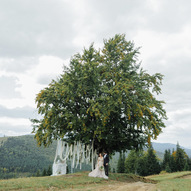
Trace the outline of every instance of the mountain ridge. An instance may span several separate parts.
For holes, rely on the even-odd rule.
[[[152,142],[152,145],[154,149],[155,150],[159,152],[164,153],[166,149],[167,151],[169,148],[172,152],[173,149],[176,150],[176,146],[178,145],[171,143],[166,143]],[[29,136],[35,136],[31,134],[16,136],[8,136],[1,134],[0,135],[0,141],[11,137],[15,138]],[[191,157],[191,149],[189,148],[184,147],[180,145],[181,148],[185,150],[184,151],[189,155],[187,156]]]
[[[24,173],[23,174],[27,173],[27,176],[32,176],[40,170],[40,172],[52,165],[54,160],[57,144],[55,140],[47,149],[42,146],[38,147],[35,138],[34,140],[34,135],[23,135],[21,136],[9,136],[11,137],[6,136],[0,137],[0,179],[7,178],[18,177],[19,173]],[[163,159],[165,150],[171,149],[171,152],[176,149],[176,145],[169,143],[159,143],[153,142],[152,144],[158,158],[162,161]],[[119,153],[115,153],[115,155],[111,156],[111,165],[113,169],[117,169],[117,164],[119,157]],[[186,148],[182,147],[189,157],[191,157],[191,149]],[[89,165],[82,165],[82,170],[87,170],[91,168]],[[147,151],[147,148],[143,149]],[[69,163],[68,165],[69,169],[70,167]],[[78,170],[76,168],[76,173]]]
[[[173,149],[176,150],[177,145],[172,143],[160,143],[152,142],[152,145],[154,149],[155,150],[159,152],[160,152],[164,153],[166,149],[167,150],[170,149],[172,153]],[[189,157],[191,157],[191,149],[187,148],[184,147],[180,145],[181,148],[186,152]]]

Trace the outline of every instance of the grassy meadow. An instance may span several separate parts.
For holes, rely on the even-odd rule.
[[[115,185],[123,183],[131,183],[139,181],[144,182],[154,182],[139,176],[124,174],[119,174],[115,173],[111,174],[109,180],[106,180],[102,178],[96,178],[88,177],[88,172],[79,172],[81,173],[70,174],[58,176],[37,177],[23,178],[12,179],[4,180],[0,180],[0,190],[6,191],[11,190],[34,191],[50,190],[52,191],[65,190],[69,191],[70,190],[101,190],[104,186]]]
[[[161,191],[191,191],[191,172],[166,173],[163,174],[144,177],[128,174],[122,174],[114,173],[110,174],[109,181],[101,178],[96,178],[88,177],[88,172],[79,172],[81,173],[70,174],[58,176],[40,177],[21,178],[4,180],[0,180],[0,191],[11,191],[15,190],[30,191],[42,191],[46,190],[53,191],[64,190],[71,191],[69,190],[76,191],[84,190],[89,191],[114,190],[122,191],[123,190],[130,190],[132,191],[137,190],[137,184],[135,190],[133,186],[134,184],[142,182],[142,185],[138,184],[139,188],[143,187],[143,191],[149,189],[144,189],[144,182],[148,186],[150,185],[155,186],[148,190],[156,191],[160,190]],[[125,185],[133,185],[128,187],[128,189],[124,189]]]
[[[156,190],[165,191],[191,191],[191,171],[182,171],[184,172],[166,173],[157,175],[149,176],[146,178],[157,181],[156,188]]]

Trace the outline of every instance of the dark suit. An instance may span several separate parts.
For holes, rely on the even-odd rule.
[[[108,176],[109,164],[109,157],[107,153],[106,156],[104,154],[104,163],[105,175]],[[106,164],[107,164],[107,165],[106,166]]]

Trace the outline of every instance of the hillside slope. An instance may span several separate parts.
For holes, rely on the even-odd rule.
[[[52,165],[54,159],[56,148],[56,142],[55,142],[47,148],[42,147],[38,147],[34,136],[28,135],[25,136],[11,137],[1,137],[0,140],[0,178],[8,178],[14,175],[14,177],[16,173],[26,173],[33,174],[44,169],[46,169],[51,165]]]
[[[57,144],[54,140],[53,144],[46,148],[44,146],[38,147],[33,135],[24,135],[26,136],[10,137],[0,137],[0,179],[4,178],[8,178],[28,176],[36,175],[38,171],[41,173],[45,169],[51,168],[54,160],[56,149]],[[153,143],[153,147],[156,151],[158,158],[163,159],[164,151],[167,149],[176,149],[176,144]],[[116,172],[118,159],[119,159],[119,153],[115,153],[111,158],[110,162],[111,172]],[[85,171],[91,170],[91,166],[85,164],[82,166],[82,170],[87,170]],[[187,149],[183,148],[190,157],[191,155],[191,149]],[[70,166],[70,162],[68,162],[68,168],[69,172],[71,171]],[[73,169],[73,172],[77,172],[81,170],[79,169]],[[129,155],[127,151],[126,156]]]
[[[108,180],[102,179],[103,178],[98,178],[88,177],[88,172],[83,172],[79,173],[65,175],[46,177],[38,177],[24,178],[5,180],[0,180],[0,190],[25,190],[29,191],[36,190],[53,190],[57,191],[60,190],[65,190],[70,191],[68,190],[77,191],[82,191],[87,190],[85,191],[110,190],[115,190],[122,191],[127,190],[134,191],[138,190],[145,191],[155,187],[155,181],[154,181],[138,176],[126,174],[110,174],[110,176]]]
[[[0,137],[0,179],[9,178],[28,176],[32,176],[41,175],[45,169],[47,171],[50,167],[52,170],[52,165],[55,157],[57,142],[55,141],[48,147],[45,148],[44,146],[38,147],[33,135],[23,135],[25,136],[11,137]],[[87,170],[91,170],[91,165],[86,164],[82,164],[82,170],[78,165],[78,168],[72,169],[74,173],[75,172]],[[70,173],[71,169],[70,161],[67,161],[68,166],[68,170]]]

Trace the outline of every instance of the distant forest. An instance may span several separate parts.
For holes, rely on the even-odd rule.
[[[26,136],[10,137],[0,137],[0,179],[16,178],[21,177],[40,176],[51,175],[52,173],[52,164],[53,164],[56,151],[57,142],[55,140],[50,146],[45,148],[44,146],[38,147],[33,135],[24,135]],[[82,171],[86,170],[90,171],[92,166],[84,164],[83,163],[81,171],[79,168],[71,170],[74,172]],[[68,161],[67,173],[71,173],[70,161]]]
[[[0,179],[16,178],[20,177],[41,176],[47,176],[52,174],[52,165],[54,160],[57,144],[55,140],[49,147],[45,148],[44,146],[38,147],[33,135],[24,135],[26,136],[10,137],[0,137]],[[191,170],[191,162],[190,153],[190,149],[183,149],[179,148],[180,152],[176,152],[176,145],[170,144],[164,144],[154,143],[153,146],[158,159],[161,166],[161,170],[165,170],[168,172],[173,172],[177,170],[174,166],[181,166],[181,169],[177,169],[180,171],[186,169]],[[121,159],[119,153],[114,153],[116,154],[110,157],[110,172],[117,172],[119,163]],[[70,161],[68,161],[67,164],[68,165],[67,170],[68,173],[82,171],[91,171],[91,165],[82,164],[82,169],[76,168],[78,169],[71,169]],[[175,165],[171,162],[173,157],[178,158],[174,156],[179,153],[182,155],[180,157],[182,162],[181,165]],[[130,157],[129,152],[126,152],[124,159],[127,164],[128,161],[128,157]],[[123,171],[125,171],[124,165],[123,163]],[[133,164],[137,158],[136,156],[134,160]]]
[[[53,163],[56,150],[56,142],[55,142],[47,148],[42,147],[38,147],[36,141],[33,136],[29,135],[25,136],[13,137],[1,137],[0,140],[0,178],[9,178],[23,176],[33,176],[40,173],[41,171],[42,173],[44,169],[49,169],[52,164]]]

